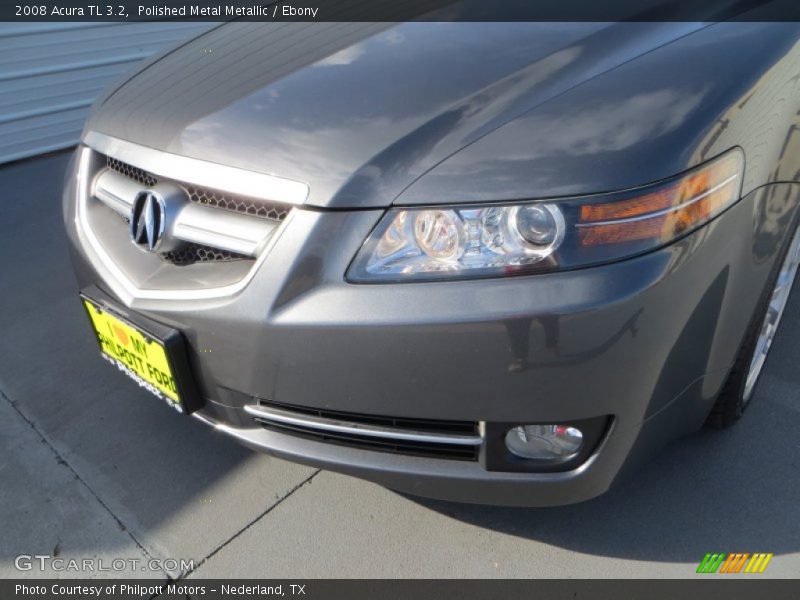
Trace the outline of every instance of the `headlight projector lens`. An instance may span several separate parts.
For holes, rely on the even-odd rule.
[[[515,238],[526,253],[543,256],[550,254],[562,241],[565,228],[564,218],[559,208],[553,204],[539,204],[521,205],[513,207],[508,214],[508,231]]]

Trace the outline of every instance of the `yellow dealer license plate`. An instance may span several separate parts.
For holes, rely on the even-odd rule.
[[[186,377],[185,360],[176,360],[176,358],[185,359],[182,349],[182,340],[178,331],[155,324],[148,326],[158,328],[160,335],[151,332],[114,313],[100,302],[81,294],[81,299],[88,314],[99,344],[102,356],[143,387],[180,412],[191,412],[192,406],[191,398],[183,397]]]

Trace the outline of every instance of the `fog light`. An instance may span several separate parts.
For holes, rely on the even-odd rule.
[[[519,457],[527,459],[548,460],[565,460],[577,455],[583,443],[583,435],[581,431],[574,427],[562,425],[538,425],[532,424],[514,427],[509,430],[505,437],[505,442],[509,451]]]

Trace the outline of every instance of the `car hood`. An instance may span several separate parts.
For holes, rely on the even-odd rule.
[[[232,23],[216,28],[155,61],[98,102],[86,129],[171,153],[275,175],[309,184],[308,205],[335,208],[387,207],[406,188],[434,166],[481,137],[569,89],[699,27],[688,23],[521,23],[413,22],[401,24],[347,23]]]

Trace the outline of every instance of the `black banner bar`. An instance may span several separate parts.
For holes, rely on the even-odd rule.
[[[51,580],[0,580],[0,597],[4,600],[74,600],[92,598],[103,600],[195,599],[218,600],[236,598],[267,600],[274,598],[305,600],[496,600],[504,599],[515,600],[563,599],[567,600],[672,599],[734,600],[764,597],[773,600],[796,600],[800,591],[800,583],[792,580],[763,579],[759,576],[724,577],[711,575],[692,580],[666,580],[655,582],[651,580],[300,580],[231,580],[189,579],[180,581],[71,579]]]
[[[486,0],[163,0],[3,0],[0,4],[0,21],[19,22],[98,21],[121,22],[160,20],[207,21],[226,21],[236,19],[249,21],[396,22],[412,20],[437,21],[705,21],[737,20],[748,21],[800,21],[800,3],[796,0]]]

